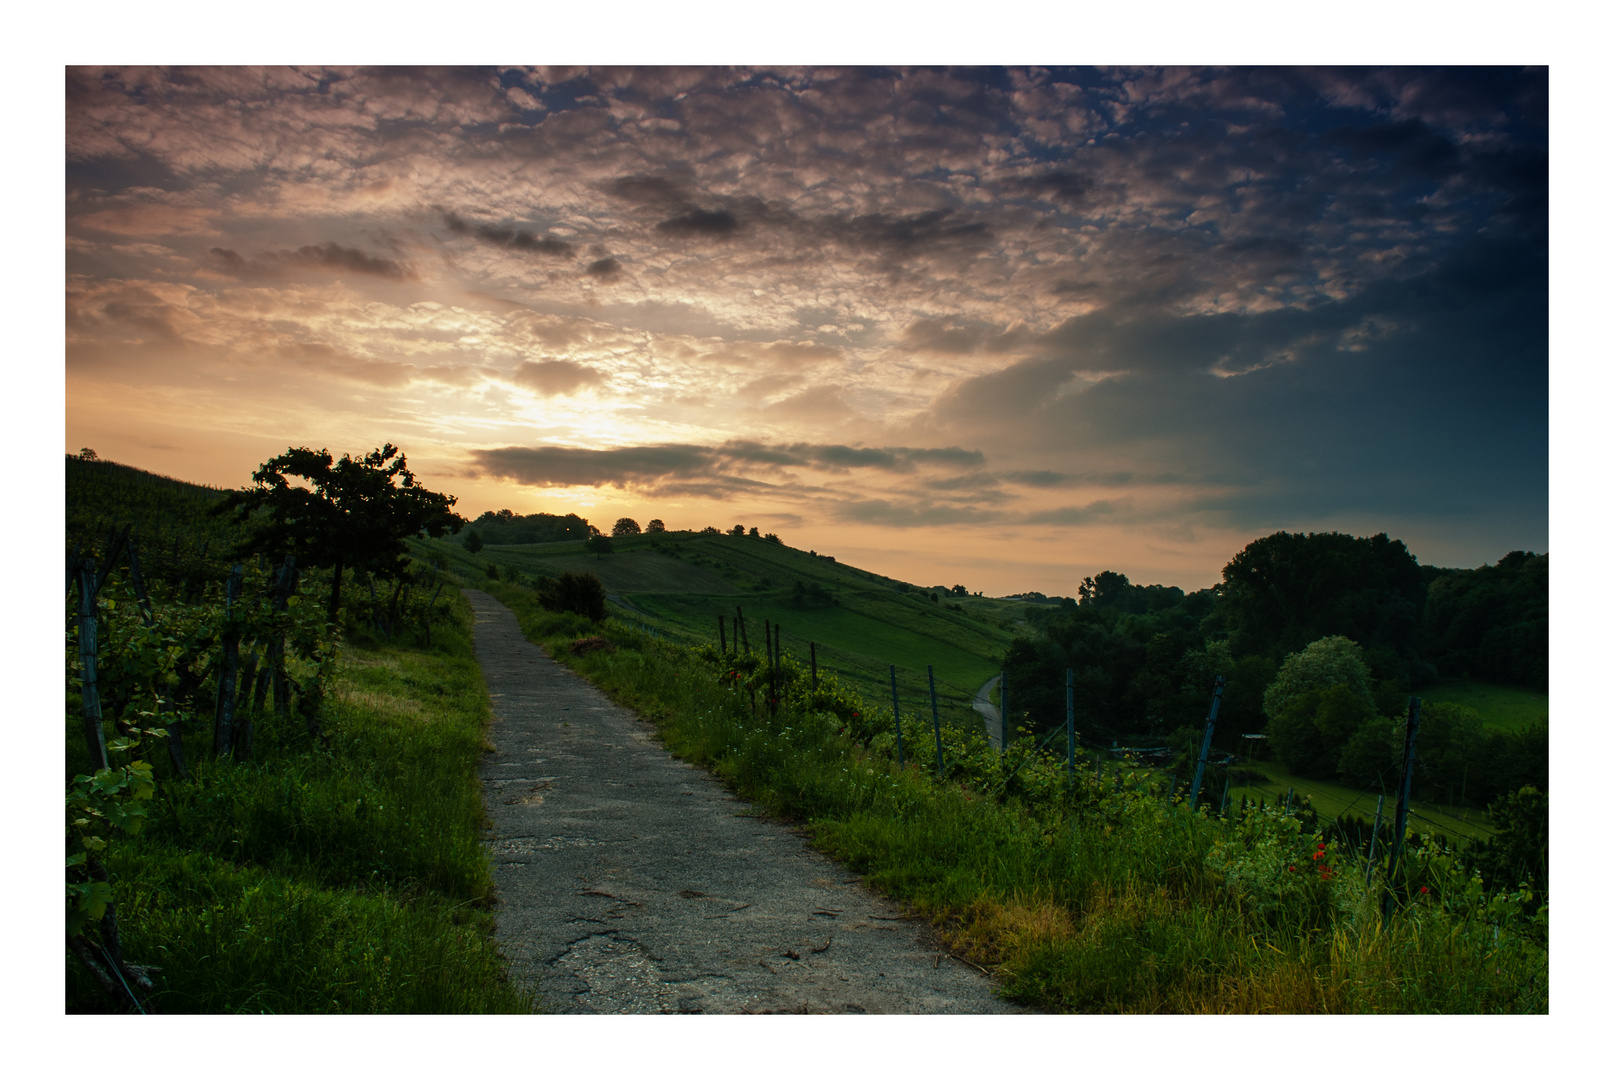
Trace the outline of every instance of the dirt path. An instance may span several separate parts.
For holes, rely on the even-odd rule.
[[[674,759],[653,739],[651,726],[525,641],[513,615],[484,592],[465,590],[475,613],[475,646],[494,704],[493,745],[480,768],[492,834],[499,944],[516,977],[537,990],[547,1011],[564,1013],[753,1012],[872,1013],[1003,1013],[1017,1011],[994,996],[988,978],[947,954],[928,927],[872,893],[788,828],[759,819],[708,774]]]
[[[982,716],[990,744],[993,749],[1002,751],[1001,715],[997,706],[991,702],[990,695],[997,687],[1002,677],[998,675],[986,681],[978,690],[972,703],[974,709]]]

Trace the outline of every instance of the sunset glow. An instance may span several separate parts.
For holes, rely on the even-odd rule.
[[[678,529],[742,524],[914,584],[1073,595],[1082,577],[1110,568],[1142,581],[1203,588],[1248,541],[1277,530],[1390,533],[1428,564],[1468,567],[1547,544],[1547,73],[1512,69],[513,69],[67,68],[67,447],[187,480],[237,488],[259,463],[295,444],[358,453],[391,441],[425,484],[459,496],[459,511],[577,512],[604,529],[624,515]]]

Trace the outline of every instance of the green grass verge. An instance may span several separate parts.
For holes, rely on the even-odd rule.
[[[912,750],[924,726],[905,727],[910,764],[893,762],[889,712],[849,697],[825,704],[793,690],[778,718],[753,715],[744,689],[733,689],[729,661],[652,638],[614,619],[599,627],[540,611],[527,590],[495,586],[488,591],[512,606],[530,638],[653,722],[671,752],[710,769],[766,812],[804,824],[815,845],[934,923],[957,952],[996,971],[1009,998],[1037,1009],[1065,1012],[1539,1012],[1547,1010],[1545,913],[1527,920],[1519,896],[1481,893],[1449,855],[1430,846],[1412,848],[1406,861],[1411,909],[1384,925],[1356,855],[1301,833],[1299,819],[1255,814],[1229,825],[1131,786],[1141,774],[1096,782],[1087,771],[1068,787],[1056,759],[1027,757],[1023,742],[1006,759],[1025,763],[1011,778],[978,734],[951,744],[945,777],[931,776],[930,756]],[[574,656],[566,648],[574,638],[601,632],[617,647]]]
[[[1292,787],[1298,800],[1303,795],[1322,818],[1332,821],[1346,814],[1372,821],[1377,804],[1377,793],[1362,792],[1341,784],[1301,777],[1285,769],[1280,763],[1263,761],[1247,767],[1266,777],[1264,782],[1232,786],[1229,791],[1229,801],[1237,802],[1241,797],[1254,801],[1262,799],[1270,806],[1281,802]],[[1482,809],[1446,806],[1427,802],[1415,797],[1409,806],[1415,825],[1422,831],[1441,831],[1454,841],[1488,839],[1495,834]],[[1390,777],[1391,790],[1386,793],[1384,814],[1387,821],[1393,816],[1395,806],[1394,777]]]
[[[108,854],[125,953],[134,962],[161,966],[154,1005],[167,1013],[516,1013],[533,1011],[533,1001],[510,983],[493,940],[491,867],[480,841],[483,813],[477,767],[490,717],[489,698],[470,649],[470,609],[459,599],[448,623],[434,627],[432,648],[358,640],[345,645],[323,719],[330,747],[313,746],[299,724],[284,730],[271,718],[259,721],[251,763],[198,761],[188,782],[177,779],[158,761],[158,794],[143,832],[115,841]],[[70,955],[68,962],[67,1011],[97,1011],[108,1006],[99,989]],[[76,725],[69,725],[69,768],[73,767]],[[203,737],[193,730],[188,748],[195,755]]]
[[[1460,679],[1447,679],[1420,695],[1425,703],[1449,702],[1474,709],[1486,727],[1507,731],[1522,731],[1538,719],[1545,719],[1548,714],[1548,694],[1518,687]]]

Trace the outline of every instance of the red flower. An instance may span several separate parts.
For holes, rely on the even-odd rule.
[[[1431,890],[1426,886],[1420,887],[1420,894],[1426,894]]]
[[[1288,871],[1293,872],[1296,870],[1296,867],[1293,865],[1288,866]]]

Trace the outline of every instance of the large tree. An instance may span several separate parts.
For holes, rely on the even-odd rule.
[[[1425,587],[1420,568],[1403,543],[1382,533],[1366,539],[1338,533],[1293,534],[1281,531],[1251,543],[1224,567],[1221,607],[1235,656],[1255,652],[1277,659],[1323,637],[1342,634],[1367,649],[1406,658],[1415,650]]]
[[[408,536],[438,536],[457,532],[466,522],[451,509],[456,498],[420,487],[400,450],[390,443],[359,458],[344,454],[338,462],[326,449],[291,448],[260,466],[253,476],[254,486],[231,493],[220,506],[220,512],[231,512],[254,529],[252,536],[237,549],[237,554],[262,553],[276,559],[291,553],[301,567],[327,567],[333,570],[327,617],[334,622],[339,615],[343,570],[365,570],[391,578],[403,575]]]

